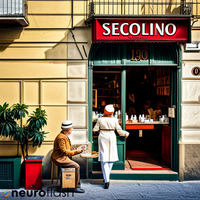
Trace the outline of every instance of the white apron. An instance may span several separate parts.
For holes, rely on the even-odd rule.
[[[117,146],[116,139],[116,135],[114,131],[116,128],[117,132],[118,130],[122,130],[121,127],[118,122],[118,119],[117,119],[113,117],[102,117],[98,119],[96,124],[94,128],[93,127],[93,131],[97,131],[100,130],[99,136],[98,139],[98,144],[99,156],[98,161],[109,162],[114,162],[120,160],[118,159]]]

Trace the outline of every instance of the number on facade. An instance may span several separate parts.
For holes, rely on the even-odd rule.
[[[192,74],[196,76],[200,75],[200,67],[196,67],[198,66],[192,68]]]
[[[137,48],[135,51],[134,47],[131,47],[132,55],[131,61],[135,61],[146,60],[148,59],[148,51],[145,49],[141,47],[142,48]]]

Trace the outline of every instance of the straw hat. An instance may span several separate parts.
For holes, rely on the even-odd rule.
[[[68,120],[69,121],[63,121],[62,124],[61,128],[64,129],[72,128],[73,126],[72,122]]]

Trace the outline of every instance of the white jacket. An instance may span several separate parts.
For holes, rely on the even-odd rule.
[[[117,130],[117,132],[121,135],[125,136],[126,131],[123,131],[121,127],[118,122],[118,119],[113,117],[102,117],[98,119],[96,124],[94,128],[93,129],[95,132],[100,130],[99,136],[98,139],[98,144],[99,156],[98,161],[111,162],[118,161],[118,157],[116,140],[116,136],[114,131]]]

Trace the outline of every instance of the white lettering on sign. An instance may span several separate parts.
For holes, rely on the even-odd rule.
[[[112,35],[116,36],[120,34],[115,32],[117,31],[115,30],[118,30],[118,27],[115,26],[119,26],[119,23],[112,23]]]
[[[165,30],[166,34],[170,36],[174,35],[176,32],[176,26],[174,24],[170,23],[166,25]],[[172,31],[173,32],[169,33],[169,27],[172,26]]]
[[[104,32],[103,35],[109,35],[110,33],[110,28],[108,27],[106,27],[110,25],[110,23],[105,23],[102,25],[103,29],[107,31],[107,33]]]
[[[129,35],[128,31],[126,34],[124,31],[124,27],[125,25],[129,25],[129,23],[122,23],[120,27],[120,31],[123,36],[128,36]]]
[[[158,32],[160,35],[160,36],[164,36],[164,23],[161,23],[161,27],[162,25],[161,29],[158,23],[155,24],[155,35],[157,35],[157,31],[156,33],[157,30]]]
[[[153,36],[153,23],[150,23],[150,35]]]
[[[129,31],[131,35],[139,35],[140,33],[140,25],[136,23],[132,23],[129,28]],[[135,33],[133,33],[133,26],[136,26],[137,28],[137,32]]]
[[[103,35],[107,36],[111,34],[113,37],[114,36],[119,36],[120,34],[124,36],[128,36],[130,34],[134,36],[136,36],[140,34],[140,32],[142,36],[149,36],[147,35],[153,36],[159,34],[160,36],[164,36],[165,32],[168,36],[173,36],[176,32],[177,29],[175,24],[171,23],[166,24],[166,26],[164,23],[158,24],[160,23],[150,23],[148,29],[147,27],[147,23],[137,24],[139,23],[133,23],[131,24],[127,23],[123,23],[119,25],[119,23],[104,23],[103,22],[102,27],[105,31],[104,33],[103,31]],[[125,32],[124,29],[125,26],[129,26],[128,28],[128,32]],[[111,33],[111,29],[112,29],[112,33]]]
[[[149,35],[149,33],[146,33],[145,30],[146,24],[144,23],[142,23],[142,35]]]

